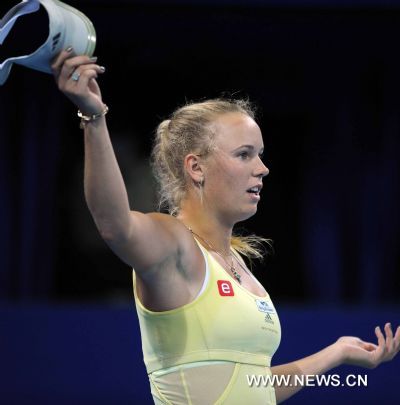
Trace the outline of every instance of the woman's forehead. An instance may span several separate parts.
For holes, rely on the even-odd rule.
[[[261,131],[258,125],[251,117],[246,114],[240,113],[228,113],[218,117],[214,122],[213,127],[215,133],[215,137],[214,141],[217,146],[229,148],[229,149],[238,147],[241,145],[252,145],[256,148],[263,148],[263,143]]]

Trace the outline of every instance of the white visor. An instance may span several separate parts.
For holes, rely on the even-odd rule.
[[[3,43],[13,26],[18,17],[31,13],[38,12],[41,3],[48,13],[49,27],[49,35],[45,43],[34,52],[28,55],[15,57],[10,57],[0,64],[0,85],[3,85],[7,79],[13,63],[47,73],[52,73],[51,66],[52,59],[61,51],[65,49],[69,46],[72,46],[75,54],[92,56],[96,45],[96,35],[94,27],[90,20],[82,13],[78,10],[58,0],[24,0],[12,8],[0,21],[0,45]]]

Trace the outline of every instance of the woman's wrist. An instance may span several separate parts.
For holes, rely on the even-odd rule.
[[[86,127],[87,123],[88,124],[98,120],[103,117],[107,114],[109,110],[108,106],[105,103],[103,108],[100,112],[92,114],[87,115],[83,113],[82,113],[79,109],[77,114],[80,119],[81,117],[80,128],[83,129]]]
[[[344,345],[340,342],[336,341],[328,347],[331,351],[331,354],[332,368],[334,368],[344,364],[346,361],[346,354]]]

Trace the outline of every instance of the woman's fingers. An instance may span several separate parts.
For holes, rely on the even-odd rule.
[[[394,337],[394,343],[396,354],[400,349],[400,326],[398,326]]]
[[[68,79],[72,85],[74,84],[81,87],[82,83],[87,85],[90,78],[97,78],[98,74],[105,72],[105,68],[101,66],[93,64],[89,64],[85,65],[81,65],[76,68],[70,75]]]
[[[379,326],[378,325],[375,329],[375,333],[378,339],[378,347],[379,347],[383,348],[385,344],[385,338]]]
[[[378,346],[375,352],[374,366],[376,366],[385,359],[384,358],[384,357],[386,353],[386,341],[384,336],[379,326],[378,325],[375,329],[375,333],[378,339]]]
[[[87,65],[93,65],[97,61],[97,57],[90,57],[86,55],[74,56],[72,48],[68,48],[60,53],[56,58],[53,63],[51,67],[60,87],[65,87],[64,86],[74,73],[76,73],[74,77],[78,77],[82,68]],[[98,73],[100,73],[105,70],[99,66],[95,68]]]
[[[394,336],[390,323],[386,323],[384,329],[384,334],[378,325],[374,330],[378,340],[377,345],[370,342],[366,342],[356,337],[347,336],[339,338],[338,341],[343,345],[342,348],[344,355],[345,363],[372,368],[377,367],[380,363],[392,360],[400,351],[400,326],[398,327]]]
[[[395,336],[393,336],[393,332],[390,323],[386,323],[384,329],[386,336],[386,338],[378,326],[375,330],[378,340],[378,347],[376,353],[376,359],[378,363],[385,361],[388,361],[394,358],[400,349],[400,327],[397,328]]]
[[[76,89],[77,93],[83,93],[88,90],[95,93],[96,95],[100,96],[100,91],[97,91],[98,87],[97,83],[94,79],[98,78],[98,69],[93,68],[89,68],[87,69],[83,69],[80,74],[79,76],[79,80],[76,81]],[[94,84],[89,82],[94,81]]]
[[[104,73],[105,68],[96,64],[97,58],[91,58],[85,55],[77,56],[71,56],[71,52],[65,51],[60,53],[52,66],[58,87],[80,110],[88,114],[94,114],[104,107],[101,98],[101,92],[95,80],[99,74]]]
[[[52,68],[53,73],[55,76],[59,76],[61,69],[63,64],[66,59],[72,56],[73,47],[68,47],[67,49],[60,52],[55,58],[52,62],[51,68]]]
[[[96,114],[104,108],[104,103],[102,102],[100,89],[95,79],[99,76],[98,75],[105,72],[105,68],[96,64],[98,57],[90,57],[86,55],[75,56],[72,48],[69,48],[59,53],[52,63],[52,70],[56,80],[58,87],[81,111],[87,115],[91,115]]]
[[[65,86],[65,88],[70,94],[81,95],[85,96],[91,94],[95,95],[101,98],[101,93],[99,87],[94,79],[98,78],[98,74],[104,73],[105,69],[103,67],[96,65],[93,64],[89,65],[84,65],[80,66],[75,70],[71,76],[68,81],[68,85]]]
[[[394,348],[393,343],[393,334],[392,330],[391,325],[390,323],[386,323],[384,329],[385,329],[386,337],[386,348],[389,353],[391,353],[392,352]]]
[[[93,68],[97,58],[90,58],[86,56],[79,56],[68,59],[66,59],[61,68],[60,75],[59,73],[58,79],[59,87],[63,87],[72,77],[74,74],[74,81],[77,81],[78,76],[85,67]]]
[[[393,333],[390,326],[390,334],[391,338],[390,351],[390,359],[394,358],[398,353],[400,350],[400,325],[397,329],[395,334],[393,338]]]
[[[92,64],[81,65],[75,68],[70,75],[69,78],[70,79],[78,83],[81,76],[86,75],[90,74],[89,73],[88,71],[95,72],[96,75],[100,73],[104,73],[106,69],[102,66],[97,65],[92,63]]]

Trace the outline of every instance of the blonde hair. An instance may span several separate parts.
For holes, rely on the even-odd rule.
[[[241,113],[255,119],[255,108],[248,100],[238,99],[219,98],[196,103],[189,103],[179,108],[167,119],[161,122],[156,131],[151,158],[152,168],[159,187],[159,210],[167,209],[171,215],[178,215],[180,205],[187,192],[187,176],[183,164],[185,156],[190,153],[207,156],[212,149],[214,134],[210,128],[211,124],[218,116],[229,113]],[[249,258],[260,258],[264,256],[261,248],[262,242],[267,242],[270,246],[270,240],[252,235],[254,236],[233,236],[231,241],[232,247],[242,254]]]

